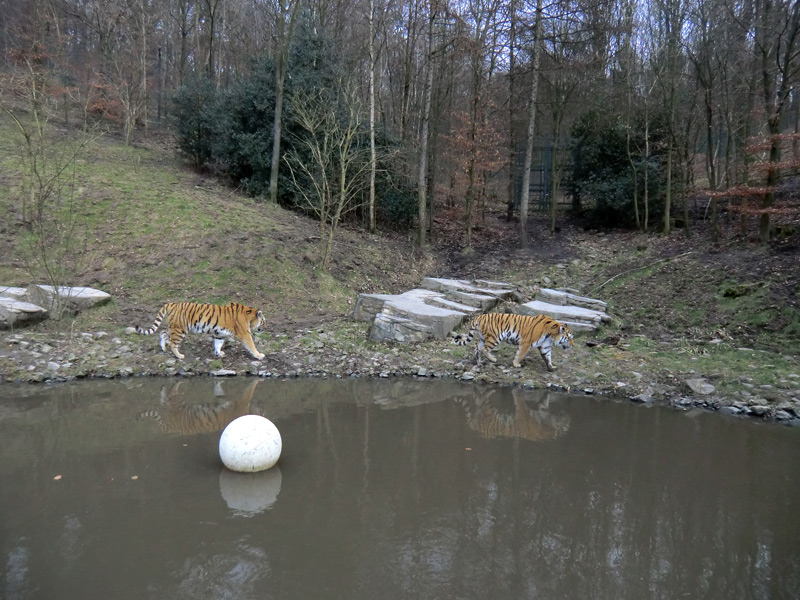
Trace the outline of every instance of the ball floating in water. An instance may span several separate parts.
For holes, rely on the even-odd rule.
[[[256,415],[246,415],[233,420],[224,430],[219,441],[219,451],[222,462],[228,469],[239,472],[256,472],[268,469],[277,463],[282,449],[282,440],[278,429],[271,421],[264,417]]]

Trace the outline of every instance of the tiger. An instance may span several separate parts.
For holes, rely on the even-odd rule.
[[[476,352],[477,365],[481,365],[481,355],[485,356],[490,362],[495,363],[497,359],[490,353],[502,340],[520,346],[512,363],[514,368],[519,368],[523,359],[532,347],[538,348],[549,372],[556,369],[552,362],[552,347],[557,345],[565,349],[574,346],[572,334],[568,326],[544,315],[533,316],[501,313],[486,313],[476,317],[469,324],[470,329],[467,335],[462,334],[454,336],[454,342],[458,345],[468,345],[477,331],[478,337]]]
[[[256,360],[261,360],[266,356],[257,350],[251,334],[252,327],[257,332],[265,331],[267,325],[261,310],[235,302],[224,305],[204,304],[188,302],[167,303],[161,308],[150,328],[146,329],[139,326],[133,328],[136,333],[144,335],[151,335],[157,331],[163,319],[167,318],[169,335],[163,330],[160,335],[160,343],[162,351],[166,352],[167,344],[178,359],[184,359],[185,355],[181,353],[179,347],[187,332],[212,334],[215,356],[225,357],[222,347],[226,338],[232,335],[239,339]]]

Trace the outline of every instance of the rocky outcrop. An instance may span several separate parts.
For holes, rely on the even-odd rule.
[[[355,320],[372,322],[370,338],[376,341],[392,341],[404,343],[423,341],[430,338],[444,339],[471,316],[490,311],[501,302],[512,302],[510,312],[533,315],[544,314],[566,323],[573,329],[594,331],[601,323],[611,321],[606,312],[606,303],[600,300],[582,297],[570,292],[547,289],[539,290],[535,301],[520,304],[522,298],[511,283],[482,280],[471,281],[441,278],[425,278],[418,288],[397,295],[375,294],[359,294],[353,314]]]
[[[57,288],[53,286],[33,284],[26,288],[6,286],[0,286],[0,329],[5,329],[17,327],[35,322],[45,318],[58,319],[67,316],[73,316],[83,310],[106,303],[111,300],[111,296],[103,291],[87,287],[74,287],[62,286]]]
[[[501,301],[509,299],[515,294],[515,288],[509,284],[500,282],[456,280],[452,279],[426,278],[418,288],[396,295],[374,294],[359,294],[352,317],[357,320],[372,322],[370,338],[377,341],[416,342],[431,338],[444,339],[468,317],[491,309]]]
[[[0,329],[9,329],[26,325],[39,321],[47,317],[47,311],[43,308],[34,304],[13,298],[0,296]]]

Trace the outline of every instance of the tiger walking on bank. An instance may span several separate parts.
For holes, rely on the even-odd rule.
[[[477,364],[481,365],[481,356],[485,356],[490,362],[495,363],[497,359],[490,353],[502,340],[520,346],[512,363],[514,368],[519,368],[523,359],[531,348],[538,348],[548,370],[553,372],[555,368],[552,362],[552,347],[559,346],[566,349],[574,346],[573,335],[568,326],[544,315],[533,316],[498,313],[480,314],[470,322],[468,334],[461,334],[454,336],[454,342],[458,345],[470,344],[477,332],[476,355]]]
[[[160,343],[162,351],[166,352],[168,346],[178,359],[184,359],[185,355],[180,352],[180,345],[187,332],[210,334],[213,336],[214,351],[216,356],[225,357],[222,347],[226,338],[233,336],[239,339],[256,360],[261,360],[266,356],[256,348],[251,333],[251,329],[257,332],[265,331],[267,325],[261,310],[235,302],[224,305],[204,304],[188,302],[166,303],[156,316],[152,326],[146,329],[138,326],[131,329],[140,335],[151,335],[157,331],[162,321],[166,316],[169,333],[163,331],[160,335]]]

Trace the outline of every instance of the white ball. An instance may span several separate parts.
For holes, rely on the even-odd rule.
[[[276,464],[280,456],[282,448],[282,440],[278,429],[270,420],[258,415],[245,415],[234,420],[226,427],[221,436],[219,444],[220,457],[224,465],[231,470],[239,472],[254,472],[266,470]]]

